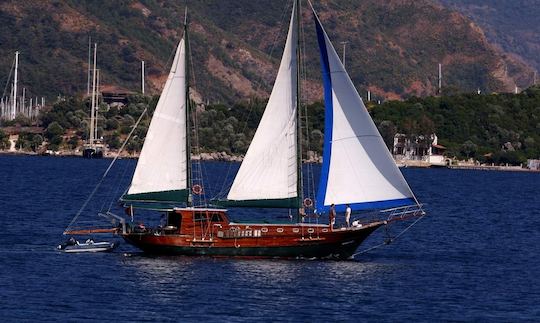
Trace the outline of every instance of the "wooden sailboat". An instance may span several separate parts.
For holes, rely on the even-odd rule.
[[[355,213],[375,209],[385,209],[375,220],[356,220],[352,226],[344,228],[334,228],[330,225],[306,223],[302,222],[304,206],[310,207],[311,199],[303,200],[301,165],[299,102],[298,42],[299,1],[295,1],[283,56],[277,77],[263,117],[226,199],[217,204],[239,207],[265,207],[297,210],[296,221],[286,224],[252,223],[236,223],[229,220],[227,210],[220,208],[192,207],[192,198],[201,188],[192,184],[191,177],[189,127],[189,73],[186,55],[188,43],[187,25],[182,39],[179,43],[170,73],[152,120],[130,188],[122,198],[131,213],[139,207],[157,210],[166,214],[167,225],[156,228],[149,228],[123,224],[121,236],[128,242],[146,252],[164,254],[255,257],[326,257],[349,258],[372,232],[390,222],[425,214],[393,160],[314,11],[313,12],[321,55],[326,113],[324,145],[324,160],[318,195],[314,202],[317,214],[326,214],[333,203],[338,212],[344,211],[348,204]],[[182,204],[186,207],[173,207]]]

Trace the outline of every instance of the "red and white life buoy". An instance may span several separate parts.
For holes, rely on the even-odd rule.
[[[194,194],[198,195],[202,194],[203,190],[202,186],[198,184],[194,184],[196,185],[193,185],[192,190]]]
[[[304,206],[305,207],[309,208],[313,206],[313,202],[311,198],[305,198],[303,202]]]

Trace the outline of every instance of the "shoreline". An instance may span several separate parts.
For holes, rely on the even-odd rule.
[[[437,168],[457,170],[474,170],[489,171],[522,172],[540,173],[540,170],[537,170],[515,166],[506,165],[506,166],[463,164],[459,165],[433,165],[426,162],[419,162],[417,161],[409,162],[401,160],[402,161],[396,161],[397,166],[401,168]],[[81,152],[64,150],[51,154],[23,151],[18,151],[0,150],[0,155],[23,156],[65,157],[82,158]],[[214,152],[210,153],[202,153],[198,155],[193,155],[191,160],[196,161],[200,160],[205,161],[242,162],[244,156],[229,155],[225,152]],[[123,153],[118,159],[139,159],[139,153],[133,154],[129,154]],[[313,158],[304,160],[305,163],[322,163],[322,158]],[[102,159],[111,159],[115,158],[115,154],[111,152],[107,152]]]

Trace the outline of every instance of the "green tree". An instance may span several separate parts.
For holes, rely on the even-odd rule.
[[[0,150],[10,149],[9,135],[7,135],[1,128],[0,130]]]
[[[38,134],[36,134],[32,137],[31,146],[31,147],[34,152],[38,150],[38,149],[42,144],[44,140],[42,136]]]
[[[49,124],[46,130],[45,134],[46,138],[50,140],[51,139],[54,137],[63,135],[64,133],[64,129],[58,122],[54,121],[53,122]]]
[[[469,140],[467,141],[461,145],[460,152],[467,157],[467,159],[471,157],[475,157],[476,153],[478,150],[478,146],[474,143],[471,141]]]

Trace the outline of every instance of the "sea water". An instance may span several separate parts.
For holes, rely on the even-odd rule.
[[[221,322],[262,321],[328,322],[333,321],[540,321],[540,315],[540,193],[540,173],[469,171],[406,168],[401,170],[421,202],[425,203],[429,214],[393,243],[359,255],[352,261],[294,260],[251,260],[146,256],[124,242],[112,253],[80,254],[64,254],[54,249],[63,239],[62,232],[90,195],[110,161],[67,158],[0,156],[1,181],[0,190],[0,316],[3,321],[217,321]],[[94,217],[97,210],[117,209],[116,200],[128,183],[136,162],[132,160],[120,160],[82,213],[78,222]],[[238,168],[238,164],[220,163],[204,163],[205,189],[215,192],[223,191]],[[394,226],[387,232],[381,228],[361,246],[359,251],[378,245],[387,237],[399,233],[403,226]]]

